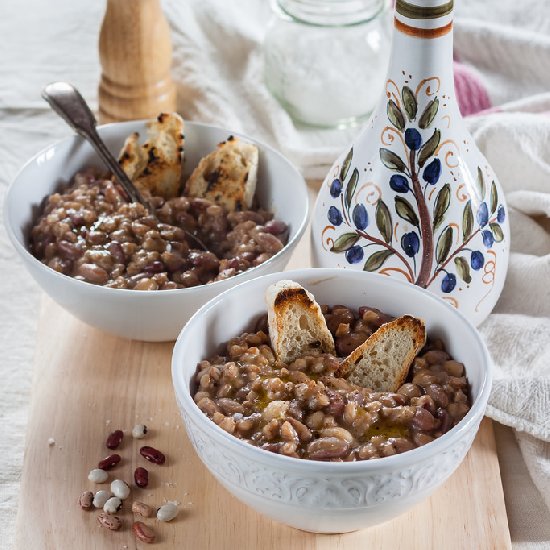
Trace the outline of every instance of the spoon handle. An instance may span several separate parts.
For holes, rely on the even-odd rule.
[[[144,205],[150,212],[154,214],[152,207],[143,197],[122,169],[97,132],[96,127],[96,119],[81,94],[71,84],[64,82],[55,82],[48,85],[43,89],[42,96],[59,116],[80,135],[89,141],[103,161],[115,176],[132,202],[138,202]]]

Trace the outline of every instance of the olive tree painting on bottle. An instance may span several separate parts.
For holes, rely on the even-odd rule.
[[[448,209],[456,189],[439,156],[443,143],[441,130],[434,125],[440,106],[438,97],[428,98],[425,105],[419,105],[419,99],[410,87],[405,84],[398,95],[391,96],[387,103],[387,117],[390,124],[385,130],[393,132],[398,139],[391,139],[392,148],[383,147],[379,148],[379,158],[387,170],[392,197],[380,195],[374,204],[366,205],[356,197],[360,184],[361,176],[358,168],[353,166],[353,147],[348,153],[330,187],[331,204],[327,213],[329,223],[335,228],[340,226],[348,228],[331,243],[330,251],[344,256],[349,265],[363,262],[363,270],[384,272],[384,266],[390,258],[395,258],[393,271],[400,271],[407,280],[423,288],[428,288],[437,280],[443,293],[450,294],[456,289],[458,277],[468,285],[477,272],[482,272],[489,259],[491,247],[505,238],[501,225],[505,219],[505,208],[500,202],[495,182],[488,183],[482,168],[478,167],[474,179],[477,190],[466,197],[459,219],[448,219]],[[391,199],[393,208],[387,206]]]

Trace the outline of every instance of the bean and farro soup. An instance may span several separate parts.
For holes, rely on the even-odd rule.
[[[261,208],[229,212],[223,207],[205,199],[181,196],[166,200],[160,197],[151,197],[151,202],[155,208],[158,221],[140,204],[126,202],[114,181],[89,171],[76,174],[70,185],[65,189],[48,197],[31,231],[30,252],[50,268],[69,276],[95,284],[114,288],[148,290],[186,288],[225,279],[259,265],[269,259],[283,248],[288,238],[288,227],[284,222],[273,219],[273,214]]]
[[[406,382],[395,392],[378,392],[355,385],[334,375],[341,361],[381,326],[394,318],[373,308],[363,307],[355,310],[339,305],[321,307],[328,327],[334,337],[337,356],[325,353],[309,353],[286,365],[277,360],[267,334],[267,316],[260,319],[252,331],[232,339],[223,346],[221,353],[199,363],[193,380],[192,391],[194,400],[203,413],[225,431],[262,449],[291,457],[335,462],[364,460],[385,457],[404,452],[426,444],[443,435],[461,420],[470,409],[469,386],[462,363],[455,361],[447,352],[442,341],[428,337],[426,344],[413,362]]]

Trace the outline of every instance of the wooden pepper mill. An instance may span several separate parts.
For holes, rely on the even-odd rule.
[[[99,53],[102,71],[99,87],[99,116],[101,123],[141,119],[154,118],[161,112],[176,110],[176,90],[170,74],[172,58],[172,48],[169,27],[158,0],[107,0],[107,8],[102,24],[99,40]]]

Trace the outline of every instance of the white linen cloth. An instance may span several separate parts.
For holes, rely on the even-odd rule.
[[[543,93],[550,89],[550,5],[539,0],[458,0],[455,39],[458,58],[480,72],[494,106],[507,104],[496,112],[468,119],[474,135],[501,180],[509,201],[512,230],[512,252],[509,274],[501,301],[482,329],[496,363],[494,389],[487,414],[518,431],[517,437],[527,468],[547,505],[550,492],[550,432],[548,417],[550,393],[550,293],[547,282],[550,271],[550,156],[546,149],[550,144],[550,94]],[[270,14],[268,2],[260,0],[229,2],[222,0],[165,0],[163,5],[173,30],[174,72],[178,85],[180,111],[186,118],[214,122],[272,143],[295,161],[308,177],[321,176],[358,130],[328,131],[296,129],[287,114],[269,94],[262,82],[261,42]],[[97,35],[104,7],[101,3],[66,0],[3,0],[0,25],[4,54],[0,60],[0,203],[17,170],[35,151],[68,133],[67,129],[49,110],[38,94],[45,83],[57,79],[71,80],[95,106],[98,77]],[[3,547],[11,548],[31,380],[31,365],[40,292],[23,269],[2,228],[0,232],[0,343],[0,435],[4,452],[0,453],[0,539]],[[501,463],[512,536],[516,548],[550,548],[550,534],[536,526],[548,524],[548,511],[540,507],[529,532],[514,530],[514,525],[525,525],[520,494],[532,484],[526,476],[507,476],[518,468],[517,460],[512,462],[513,438],[509,437],[507,447],[501,447]]]

